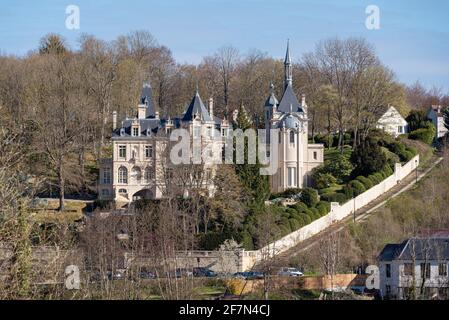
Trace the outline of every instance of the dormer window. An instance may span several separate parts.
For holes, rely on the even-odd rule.
[[[125,134],[125,128],[121,128],[120,131],[120,136],[124,136]]]
[[[139,136],[139,128],[137,127],[133,127],[132,130],[132,136],[136,137]]]

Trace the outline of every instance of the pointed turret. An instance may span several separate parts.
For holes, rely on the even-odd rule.
[[[207,109],[203,103],[199,94],[198,90],[197,88],[195,95],[183,116],[182,121],[191,121],[197,117],[201,119],[203,121],[210,121],[212,120],[209,113]]]
[[[151,85],[148,83],[144,83],[142,89],[140,101],[141,104],[146,106],[145,117],[146,118],[154,118],[156,114],[155,111],[155,107],[153,102],[152,91]]]
[[[290,52],[289,44],[289,40],[288,39],[287,46],[286,55],[284,63],[284,89],[288,88],[287,87],[292,85],[292,66]]]

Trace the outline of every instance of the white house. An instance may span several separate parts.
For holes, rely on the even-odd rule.
[[[379,113],[376,127],[383,130],[388,133],[396,137],[409,131],[408,124],[406,120],[402,116],[393,106],[382,108]]]
[[[410,238],[399,244],[390,244],[386,245],[378,257],[381,295],[385,298],[390,299],[414,299],[414,291],[417,297],[429,299],[449,299],[449,285],[448,269],[449,255],[449,233],[444,232],[425,237]]]
[[[432,105],[428,110],[427,114],[427,118],[432,121],[436,128],[436,138],[439,138],[444,137],[448,130],[447,129],[444,124],[443,109],[441,106],[437,105]]]

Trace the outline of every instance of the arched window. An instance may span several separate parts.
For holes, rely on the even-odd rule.
[[[132,177],[132,181],[137,184],[139,184],[141,183],[142,173],[140,168],[138,167],[133,167],[132,170],[132,174],[131,172]]]
[[[127,168],[122,166],[118,170],[118,183],[123,184],[127,184],[128,182],[128,172]]]
[[[295,143],[295,133],[292,129],[290,132],[290,143]]]

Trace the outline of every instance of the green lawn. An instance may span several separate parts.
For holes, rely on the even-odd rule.
[[[324,153],[324,160],[331,160],[329,161],[335,160],[336,156],[340,154],[340,150],[338,148],[334,147],[333,147],[329,149],[325,148]],[[352,153],[352,147],[345,145],[343,149],[343,155],[349,159]]]

